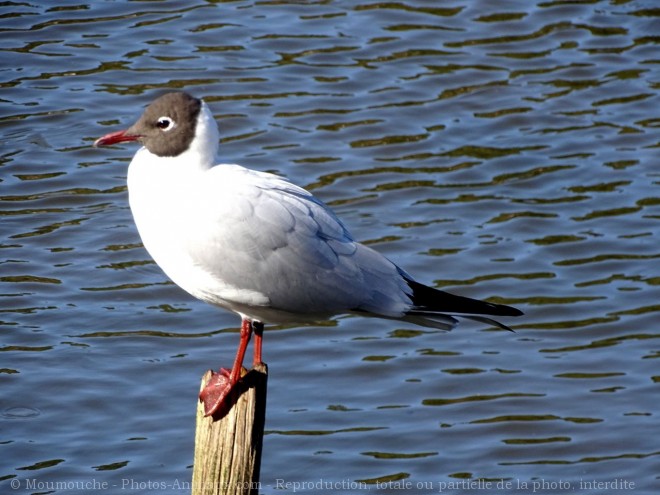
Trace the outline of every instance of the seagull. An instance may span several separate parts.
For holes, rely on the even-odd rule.
[[[404,321],[425,327],[449,330],[457,324],[457,317],[469,318],[507,330],[511,328],[487,316],[518,316],[524,314],[516,308],[451,294],[420,283],[400,267],[373,249],[354,240],[347,228],[331,209],[309,192],[278,175],[256,171],[237,165],[216,162],[219,140],[219,129],[207,104],[185,92],[172,92],[160,96],[147,106],[140,118],[128,129],[107,134],[95,141],[95,147],[136,141],[142,145],[129,165],[127,179],[130,208],[144,247],[169,278],[194,297],[238,314],[241,318],[240,341],[231,371],[223,368],[214,374],[200,393],[206,416],[214,416],[228,410],[230,393],[240,380],[244,357],[250,338],[254,333],[254,365],[262,364],[262,342],[264,322],[279,324],[314,322],[349,313]]]

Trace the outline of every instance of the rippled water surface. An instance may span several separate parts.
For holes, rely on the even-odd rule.
[[[510,320],[514,335],[468,321],[449,334],[396,322],[343,316],[317,326],[271,327],[265,335],[265,360],[270,367],[267,419],[261,478],[262,493],[363,493],[366,489],[387,493],[529,492],[585,492],[595,483],[644,494],[657,491],[660,457],[658,408],[660,292],[659,50],[660,10],[654,0],[496,1],[86,1],[28,2],[0,3],[0,136],[0,492],[72,493],[72,483],[106,482],[110,493],[175,493],[191,476],[196,395],[203,371],[231,363],[238,339],[238,317],[192,299],[169,282],[142,247],[127,205],[125,175],[135,147],[92,149],[95,137],[130,125],[149,101],[166,89],[184,89],[207,100],[223,134],[222,160],[281,174],[310,189],[339,212],[356,237],[390,257],[422,281],[457,293],[518,306],[527,314]]]

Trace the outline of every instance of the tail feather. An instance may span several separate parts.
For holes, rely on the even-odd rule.
[[[512,331],[509,327],[495,320],[480,315],[503,316],[521,316],[523,312],[513,307],[484,301],[456,295],[421,284],[412,280],[406,279],[413,292],[411,297],[413,306],[407,313],[408,315],[424,317],[430,319],[441,314],[464,317],[496,326],[500,328]]]

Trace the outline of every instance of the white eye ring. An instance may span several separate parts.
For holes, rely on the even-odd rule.
[[[172,129],[176,126],[176,124],[171,118],[166,116],[161,116],[163,117],[159,117],[156,123],[156,127],[157,127],[161,130],[166,132]]]

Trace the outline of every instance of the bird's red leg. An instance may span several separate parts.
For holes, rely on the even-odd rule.
[[[211,377],[199,395],[199,399],[204,403],[205,416],[213,415],[222,408],[233,387],[234,387],[241,377],[241,370],[245,354],[252,332],[252,322],[244,318],[241,325],[240,340],[234,363],[231,371],[221,368],[217,373],[213,373]]]
[[[240,340],[239,345],[230,375],[231,384],[233,385],[240,379],[242,366],[247,347],[251,337],[252,331],[252,322],[246,319],[242,319],[240,334]]]
[[[263,332],[264,326],[262,322],[258,321],[253,321],[253,327],[255,340],[254,341],[254,350],[253,367],[262,364],[262,342]]]

